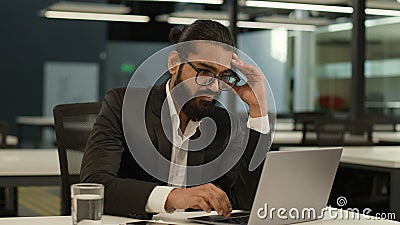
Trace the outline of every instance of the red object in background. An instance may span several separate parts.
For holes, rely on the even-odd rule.
[[[318,100],[319,104],[322,108],[338,110],[343,110],[347,108],[347,105],[345,101],[342,97],[336,96],[320,96]]]

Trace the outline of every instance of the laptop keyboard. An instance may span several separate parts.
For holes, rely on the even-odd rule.
[[[236,224],[247,225],[249,219],[249,215],[245,215],[245,216],[232,217],[228,219],[224,219],[218,220],[218,222],[229,223]]]

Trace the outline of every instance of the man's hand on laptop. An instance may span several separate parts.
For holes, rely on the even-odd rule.
[[[183,209],[192,208],[197,209],[201,209],[209,213],[213,208],[218,214],[218,215],[222,215],[228,219],[232,210],[232,207],[228,198],[225,192],[214,185],[214,184],[209,183],[186,189],[177,188],[172,190],[168,196],[165,205],[165,210]]]

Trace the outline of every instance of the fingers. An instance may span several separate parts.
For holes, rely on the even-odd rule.
[[[219,214],[223,214],[226,218],[230,217],[230,214],[232,210],[232,207],[228,197],[225,192],[215,186],[213,186],[213,188],[217,194],[216,199],[217,197],[217,200],[221,206],[222,208],[222,212]]]
[[[231,59],[232,64],[236,67],[243,73],[246,75],[253,74],[262,75],[256,66],[246,63],[240,59],[239,58],[236,53],[233,53],[232,60]],[[247,73],[249,74],[246,74]]]
[[[228,197],[225,192],[218,188],[214,185],[212,184],[208,184],[209,191],[209,195],[208,195],[211,206],[217,211],[219,215],[223,215],[228,218],[229,217],[232,210],[232,206],[231,205]]]
[[[204,198],[200,197],[199,196],[196,200],[196,202],[197,206],[206,212],[209,213],[211,212],[211,208],[209,204],[206,202]]]
[[[178,208],[176,209],[197,208],[201,209],[206,212],[210,212],[212,208],[216,210],[218,214],[229,218],[231,213],[232,209],[229,199],[225,192],[218,188],[214,185],[210,183],[191,188],[185,189],[174,189],[169,195],[166,202],[165,207]]]

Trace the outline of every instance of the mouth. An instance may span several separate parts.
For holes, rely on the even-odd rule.
[[[204,101],[211,102],[215,99],[214,98],[209,96],[200,96],[199,98]]]

